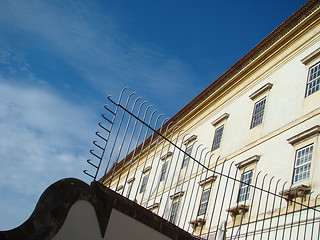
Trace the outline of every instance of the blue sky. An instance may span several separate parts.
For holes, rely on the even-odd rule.
[[[125,85],[170,117],[190,101],[304,4],[305,0],[234,1],[194,0],[161,1],[139,0],[135,1],[123,0],[73,0],[54,1],[22,0],[0,0],[0,194],[0,230],[11,229],[23,223],[31,214],[41,193],[53,182],[66,177],[76,177],[87,182],[91,180],[81,172],[87,167],[85,162],[89,155],[102,108],[109,94],[116,96]]]

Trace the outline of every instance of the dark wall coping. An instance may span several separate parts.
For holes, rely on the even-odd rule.
[[[146,209],[134,202],[105,187],[97,182],[93,182],[89,185],[82,181],[74,178],[67,178],[58,181],[47,188],[41,196],[31,216],[20,226],[11,230],[4,231],[0,231],[0,240],[12,239],[37,240],[48,240],[53,238],[62,226],[72,205],[79,200],[85,200],[90,202],[95,209],[99,224],[102,237],[104,236],[112,210],[113,208],[127,215],[148,226],[174,240],[191,239],[198,239],[166,220]]]

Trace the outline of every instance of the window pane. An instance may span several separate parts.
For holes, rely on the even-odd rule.
[[[208,190],[203,191],[200,201],[200,207],[199,205],[198,215],[202,215],[205,214],[207,207],[209,199],[210,193],[210,189],[206,189]]]
[[[215,130],[215,134],[214,137],[212,150],[218,149],[220,146],[223,132],[224,128],[224,125],[221,126]]]
[[[266,100],[266,98],[261,99],[263,100],[258,101],[255,105],[252,118],[251,127],[252,128],[262,123],[264,112]]]
[[[183,161],[182,163],[182,167],[180,168],[183,168],[187,166],[189,162],[190,157],[187,155],[188,154],[191,155],[192,151],[192,145],[188,147],[187,146],[186,153],[188,153],[184,155]]]
[[[309,72],[307,81],[306,96],[308,96],[319,90],[320,86],[320,62],[318,63],[309,69]]]
[[[146,189],[146,187],[149,175],[145,175],[143,178],[140,190],[140,193],[144,192]]]
[[[244,201],[248,199],[249,198],[250,188],[249,184],[250,185],[252,180],[253,170],[249,170],[251,171],[246,172],[241,175],[241,180],[239,192],[238,198],[238,202]]]
[[[162,166],[162,167],[160,175],[160,181],[163,181],[165,178],[167,168],[168,162],[165,162]]]
[[[296,151],[295,166],[294,170],[293,183],[297,183],[297,182],[305,180],[309,178],[310,177],[310,173],[311,163],[312,157],[313,145],[309,145]]]
[[[170,215],[169,221],[173,223],[175,223],[177,216],[179,204],[179,202],[174,202],[176,203],[173,203]]]

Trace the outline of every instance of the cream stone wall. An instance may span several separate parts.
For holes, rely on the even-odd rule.
[[[223,84],[182,117],[178,123],[169,129],[175,129],[174,134],[166,136],[185,151],[184,141],[194,134],[197,138],[187,146],[193,145],[192,156],[199,162],[217,172],[223,173],[226,169],[230,169],[229,176],[239,176],[242,172],[253,169],[253,181],[260,186],[265,186],[261,176],[268,175],[269,189],[276,189],[277,181],[287,182],[282,188],[288,188],[303,184],[312,188],[312,197],[320,193],[320,178],[317,172],[320,168],[320,153],[319,132],[306,137],[296,144],[292,144],[287,140],[307,130],[320,125],[320,90],[305,98],[306,86],[309,68],[320,61],[320,30],[319,19],[308,22],[308,17],[249,63],[236,74],[230,77],[227,82]],[[128,179],[135,175],[132,192],[129,198],[147,207],[158,205],[151,210],[169,220],[170,206],[176,201],[172,194],[183,192],[179,200],[186,203],[178,212],[179,219],[184,219],[176,223],[180,227],[196,234],[199,229],[192,229],[189,221],[197,216],[202,190],[198,183],[209,175],[202,166],[190,159],[188,170],[180,170],[183,159],[183,153],[165,141],[161,141],[151,147],[150,151],[134,163],[135,172],[130,171]],[[310,177],[302,182],[292,185],[295,156],[296,150],[313,143],[313,148]],[[249,207],[250,211],[256,212],[252,217],[261,218],[265,213],[277,215],[279,219],[285,216],[281,200],[272,205],[267,203],[268,195],[262,194],[261,198],[254,199]],[[213,207],[222,210],[218,218],[227,219],[228,213],[223,202],[230,202],[229,207],[237,205],[237,196],[239,189],[238,183],[233,188],[228,186],[223,190],[228,193],[216,201],[213,196],[209,198],[208,208]],[[266,104],[262,123],[254,127],[250,128],[255,103],[266,96]],[[201,232],[216,230],[219,221],[208,212],[206,217],[206,224],[201,228]],[[223,124],[224,128],[220,147],[211,152],[215,129]],[[236,164],[256,155],[260,157],[257,161],[241,169],[237,169]],[[148,184],[145,192],[139,194],[140,180],[145,174],[149,174]],[[159,178],[162,165],[166,160],[169,164],[165,182],[160,182]],[[113,188],[117,185],[126,187],[125,176],[129,173],[125,171],[119,183],[114,183]],[[213,183],[210,190],[215,193],[219,192],[218,183]],[[259,201],[266,205],[258,210]],[[174,152],[169,157],[162,159],[169,152]],[[151,166],[147,173],[142,173],[145,168]],[[222,185],[226,183],[227,179],[221,179]],[[318,206],[320,202],[316,199],[314,205]],[[250,199],[255,194],[250,191]],[[252,220],[245,217],[243,221]],[[264,91],[259,89],[266,87]]]

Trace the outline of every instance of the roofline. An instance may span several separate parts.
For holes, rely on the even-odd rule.
[[[247,63],[248,63],[274,43],[277,40],[284,36],[287,32],[293,28],[298,20],[302,19],[304,15],[308,15],[309,12],[319,4],[319,0],[310,0],[305,4],[290,17],[277,28],[273,31],[263,40],[244,56],[219,77],[211,84],[184,107],[173,116],[166,124],[168,124],[171,122],[179,120],[187,113],[210,94],[225,82],[245,67]]]

